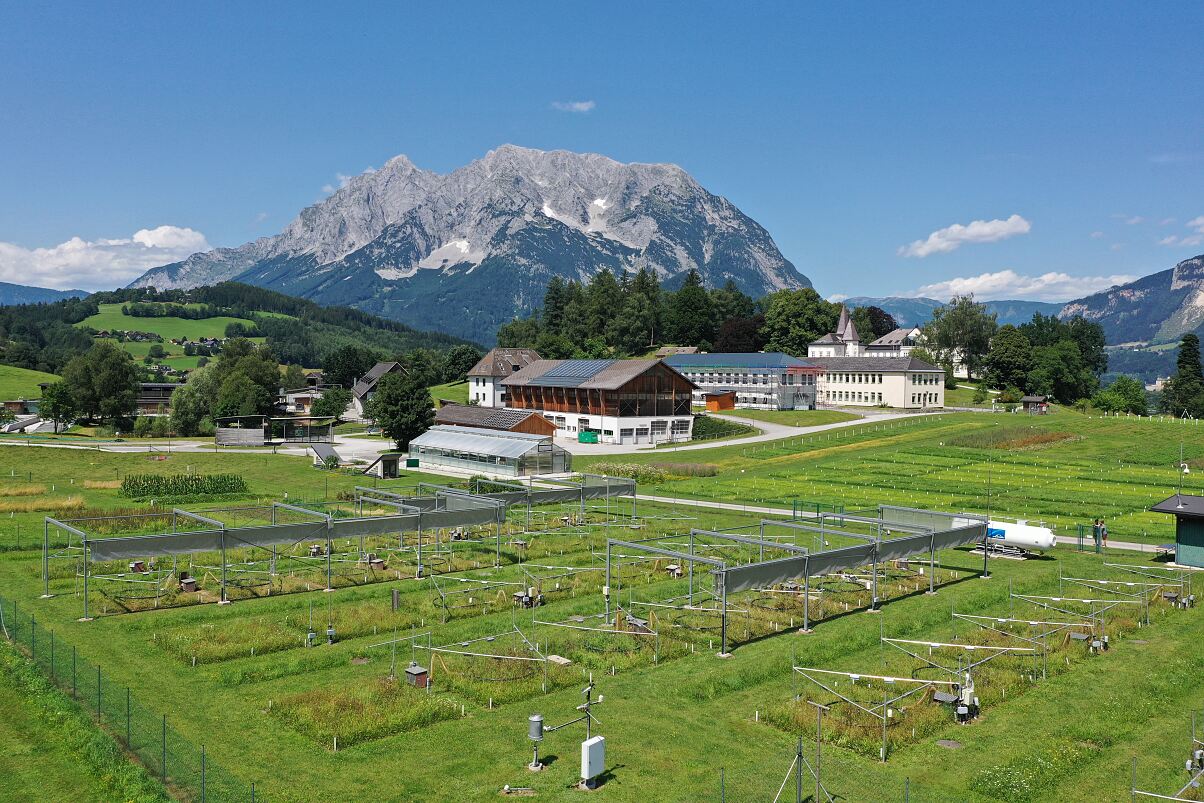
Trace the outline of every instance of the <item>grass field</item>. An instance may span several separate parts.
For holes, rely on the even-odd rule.
[[[369,547],[388,558],[378,575],[354,565],[341,569],[332,594],[303,592],[304,568],[269,596],[247,585],[230,606],[192,605],[113,616],[121,606],[94,586],[95,622],[79,622],[79,588],[70,561],[54,561],[51,599],[40,600],[40,513],[19,513],[0,526],[0,588],[120,685],[130,685],[144,705],[185,719],[216,765],[257,786],[263,800],[495,799],[503,785],[531,786],[543,799],[572,800],[580,727],[547,735],[539,751],[550,768],[530,775],[526,718],[539,711],[551,725],[572,719],[588,672],[607,699],[596,711],[608,743],[603,800],[719,800],[721,766],[728,800],[771,800],[786,774],[797,738],[813,739],[815,719],[794,664],[907,677],[918,667],[882,647],[878,636],[976,643],[974,628],[949,614],[1049,616],[1009,599],[1009,593],[1064,594],[1060,576],[1123,578],[1100,556],[1060,547],[1041,560],[992,562],[992,579],[980,579],[981,559],[957,549],[940,552],[937,597],[923,595],[927,579],[892,570],[879,590],[889,600],[878,615],[862,614],[869,594],[855,582],[834,580],[811,609],[821,619],[811,635],[800,635],[793,604],[752,590],[733,595],[730,635],[737,645],[730,660],[715,659],[717,633],[705,610],[653,612],[658,639],[537,625],[531,611],[513,607],[507,583],[540,585],[546,597],[538,619],[588,626],[602,609],[599,551],[608,536],[630,540],[707,529],[756,524],[758,515],[640,502],[639,529],[631,529],[629,501],[592,502],[586,523],[562,525],[563,508],[536,509],[531,534],[524,534],[523,509],[511,509],[499,569],[492,566],[494,543],[444,542],[449,551],[431,563],[438,580],[412,580],[411,561],[382,542]],[[1125,799],[1132,756],[1142,785],[1165,794],[1180,787],[1189,713],[1204,704],[1197,679],[1203,667],[1204,612],[1157,606],[1146,629],[1121,612],[1108,617],[1113,649],[1095,658],[1071,641],[1057,645],[1048,679],[1032,678],[1029,663],[1003,664],[981,675],[984,715],[966,727],[929,703],[906,703],[890,726],[891,757],[884,765],[872,754],[877,732],[838,709],[826,722],[825,783],[844,800],[901,800],[907,782],[911,801],[1061,801]],[[1172,492],[1180,438],[1190,459],[1204,458],[1204,446],[1190,424],[1095,418],[1062,412],[1045,418],[981,414],[917,417],[780,443],[722,446],[675,455],[719,468],[716,477],[677,476],[642,492],[787,505],[794,498],[836,501],[851,507],[881,501],[952,510],[984,510],[989,466],[992,511],[1041,507],[1043,518],[1072,522],[1092,511],[1108,516],[1116,541],[1130,522],[1165,540],[1170,522],[1141,510]],[[312,470],[305,459],[262,454],[178,454],[159,462],[142,456],[11,447],[0,450],[0,487],[19,487],[18,469],[46,490],[11,501],[78,495],[93,510],[146,507],[96,484],[125,472],[230,471],[246,475],[253,494],[296,500],[334,500],[363,478]],[[611,581],[613,600],[628,609],[685,594],[684,580],[668,577],[664,560],[625,564]],[[393,649],[381,642],[430,632],[433,644],[520,657],[530,653],[515,630],[573,664],[541,671],[513,662],[426,651],[425,639]],[[434,670],[434,690],[426,695],[385,679],[413,659]],[[311,617],[320,635],[332,623],[340,634],[335,645],[303,646]],[[3,529],[18,522],[35,536],[16,551]],[[665,455],[635,453],[623,462],[655,462]],[[207,600],[217,578],[199,571]],[[388,595],[401,591],[401,609],[392,613]],[[955,739],[962,748],[952,753],[936,742]],[[340,557],[357,550],[354,544],[338,544]],[[48,752],[49,769],[63,761]]]
[[[190,370],[197,367],[199,357],[185,355],[182,347],[171,343],[171,339],[185,337],[194,340],[204,337],[221,338],[225,336],[226,326],[231,323],[239,323],[253,327],[253,321],[225,316],[196,320],[173,317],[137,317],[124,315],[121,311],[122,304],[101,304],[99,313],[84,320],[78,325],[99,330],[120,330],[148,332],[160,335],[165,339],[160,344],[168,355],[159,361],[178,370]],[[113,341],[139,361],[146,357],[153,344],[149,342],[121,342]],[[256,342],[263,342],[263,338],[250,338]]]
[[[762,410],[739,409],[721,411],[720,414],[795,427],[808,427],[849,421],[859,419],[858,415],[842,411],[832,410]]]
[[[469,392],[469,386],[467,381],[457,381],[434,386],[428,389],[433,399],[449,401],[464,404],[468,404]]]
[[[57,375],[12,366],[0,365],[0,400],[33,399],[41,397],[40,382],[53,382],[58,380]]]

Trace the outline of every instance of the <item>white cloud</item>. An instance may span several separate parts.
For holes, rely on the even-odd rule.
[[[561,111],[575,113],[588,113],[596,108],[596,102],[592,100],[587,100],[583,101],[567,101],[569,102],[556,101],[551,104],[552,108]]]
[[[1135,225],[1143,223],[1146,219],[1142,216],[1132,216],[1125,219],[1125,223],[1128,225]]]
[[[259,223],[265,221],[269,217],[269,213],[265,211],[261,211],[256,214],[254,218],[254,222]]]
[[[336,183],[327,183],[322,186],[322,192],[326,194],[330,194],[347,186],[357,175],[355,174],[344,174],[339,171],[336,175]],[[359,175],[367,175],[376,172],[376,168],[371,165],[362,171]]]
[[[203,233],[190,228],[165,225],[149,229],[141,229],[128,238],[88,240],[76,237],[52,247],[30,249],[12,243],[0,242],[0,280],[16,283],[62,289],[109,289],[125,285],[149,269],[181,260],[194,253],[211,249]]]
[[[1050,272],[1036,276],[1021,275],[1010,269],[992,273],[984,273],[977,276],[955,278],[921,287],[906,295],[917,297],[929,297],[944,301],[955,295],[973,294],[977,300],[1016,300],[1063,301],[1095,293],[1117,284],[1124,284],[1135,280],[1137,276],[1125,275],[1097,276],[1073,276],[1060,272]]]
[[[849,294],[837,293],[829,296],[826,300],[833,303],[838,303],[843,301],[850,297]]]
[[[1093,239],[1101,239],[1105,236],[1104,232],[1100,231],[1094,231],[1089,235]]]
[[[1162,226],[1166,226],[1172,224],[1176,222],[1176,218],[1172,217],[1166,217],[1159,221],[1158,225]]]
[[[1204,245],[1204,214],[1188,221],[1185,226],[1194,233],[1182,236],[1170,235],[1159,240],[1158,245],[1171,246],[1195,247]]]
[[[931,233],[926,240],[917,240],[906,246],[901,246],[898,250],[899,256],[912,257],[925,257],[932,254],[950,252],[967,243],[982,243],[993,242],[1030,232],[1031,223],[1019,215],[1014,214],[1005,220],[997,219],[988,221],[976,220],[966,225],[954,224]]]

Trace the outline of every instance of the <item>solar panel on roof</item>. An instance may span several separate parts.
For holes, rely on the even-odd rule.
[[[555,366],[540,376],[534,383],[547,386],[575,387],[592,378],[612,364],[614,360],[596,359],[577,359],[575,360],[566,360]]]
[[[544,374],[543,378],[555,377],[587,379],[593,376],[611,364],[613,360],[599,359],[573,359],[564,361]]]

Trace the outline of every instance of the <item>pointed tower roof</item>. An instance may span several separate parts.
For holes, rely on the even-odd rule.
[[[859,342],[859,336],[855,326],[849,314],[847,307],[842,304],[840,315],[835,335],[845,342]]]

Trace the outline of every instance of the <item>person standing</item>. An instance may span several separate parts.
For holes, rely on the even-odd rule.
[[[1108,538],[1108,533],[1107,528],[1105,523],[1101,518],[1100,523],[1100,533],[1103,547],[1106,551],[1108,544],[1107,542]]]
[[[1093,522],[1093,540],[1096,551],[1099,551],[1101,543],[1101,535],[1102,519],[1096,518]]]

